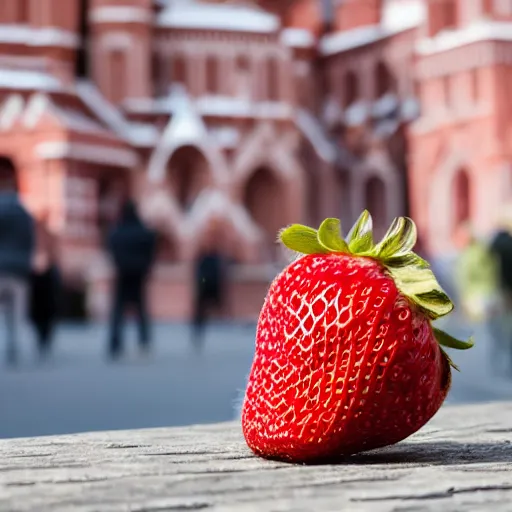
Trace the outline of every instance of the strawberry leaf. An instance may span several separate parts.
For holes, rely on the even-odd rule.
[[[416,254],[412,252],[401,256],[393,256],[383,260],[384,265],[390,267],[394,267],[415,266],[421,268],[427,268],[431,265],[428,262]]]
[[[330,252],[343,252],[345,253],[349,251],[346,241],[342,238],[341,223],[339,219],[329,218],[323,221],[318,230],[317,236],[319,244],[325,249]]]
[[[453,337],[447,333],[437,328],[433,328],[434,335],[439,344],[444,347],[451,348],[459,350],[466,350],[472,348],[474,345],[474,340],[471,336],[468,341],[464,341],[457,339]]]
[[[356,254],[368,253],[373,249],[374,245],[372,227],[373,227],[372,218],[368,210],[364,210],[350,231],[348,237],[348,245],[351,253]]]
[[[304,254],[324,254],[328,252],[318,241],[318,237],[317,230],[300,224],[294,224],[280,231],[279,236],[280,241],[289,249],[296,252]]]
[[[407,266],[405,267],[387,267],[389,272],[394,279],[399,290],[412,301],[431,319],[436,319],[446,315],[452,311],[454,306],[451,300],[438,283],[432,271],[427,268],[421,268],[414,266]]]
[[[383,239],[375,248],[374,255],[380,259],[385,260],[392,257],[404,256],[411,252],[417,240],[417,232],[416,227],[413,221],[406,217],[399,217],[394,220]]]

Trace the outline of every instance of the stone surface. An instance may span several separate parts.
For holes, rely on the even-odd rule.
[[[512,402],[480,405],[444,407],[430,424],[408,440],[389,448],[352,457],[337,465],[305,467],[266,461],[254,457],[245,445],[238,424],[229,423],[170,429],[106,432],[39,438],[0,440],[0,510],[12,512],[59,512],[63,511],[100,512],[217,511],[363,511],[440,511],[509,510],[512,496],[512,447],[510,440],[512,429]]]

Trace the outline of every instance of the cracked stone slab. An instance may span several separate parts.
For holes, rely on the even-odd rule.
[[[265,461],[252,455],[245,444],[238,424],[230,423],[179,428],[89,433],[76,435],[0,440],[0,510],[8,512],[115,512],[212,511],[249,512],[311,511],[332,512],[349,511],[396,512],[445,511],[512,511],[512,402],[472,406],[444,407],[428,425],[409,439],[394,446],[348,458],[338,464],[319,466],[303,466]]]

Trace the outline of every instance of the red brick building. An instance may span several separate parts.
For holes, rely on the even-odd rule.
[[[282,260],[274,242],[277,228],[294,221],[316,224],[327,215],[341,217],[347,228],[365,206],[372,211],[380,234],[394,216],[411,211],[430,250],[440,252],[452,246],[458,226],[470,218],[482,232],[492,229],[496,209],[512,192],[509,151],[507,46],[512,40],[507,31],[512,15],[508,3],[477,0],[265,0],[255,1],[137,0],[1,0],[0,13],[0,154],[13,162],[22,199],[36,216],[48,215],[51,230],[59,237],[62,268],[68,281],[86,290],[91,315],[105,315],[111,270],[102,248],[103,236],[125,195],[135,195],[146,219],[158,229],[162,243],[151,287],[152,312],[163,318],[184,318],[191,309],[191,263],[203,234],[215,220],[224,227],[218,241],[233,260],[230,315],[254,317],[270,280]]]

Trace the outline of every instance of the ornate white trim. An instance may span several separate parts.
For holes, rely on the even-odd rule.
[[[149,161],[148,172],[149,180],[155,183],[165,180],[168,162],[176,150],[185,146],[194,146],[203,154],[209,164],[215,184],[223,189],[229,181],[229,175],[226,161],[223,154],[219,151],[216,143],[210,136],[203,121],[197,113],[188,97],[184,91],[179,91],[180,99],[177,103],[179,107],[165,129],[162,136]]]

